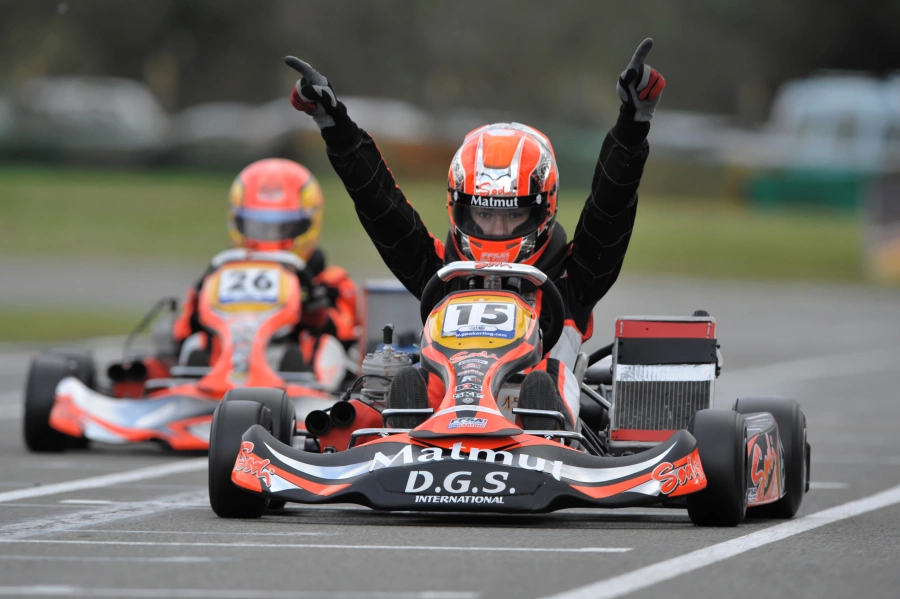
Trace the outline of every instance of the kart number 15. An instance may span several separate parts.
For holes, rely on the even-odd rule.
[[[260,302],[273,304],[277,302],[280,291],[280,273],[278,269],[272,268],[235,268],[222,271],[218,287],[218,303]]]
[[[513,339],[516,320],[516,307],[514,303],[470,302],[472,303],[454,303],[447,306],[444,317],[442,331],[442,337],[496,337]]]

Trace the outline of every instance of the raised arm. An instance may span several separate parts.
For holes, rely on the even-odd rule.
[[[353,201],[361,223],[387,266],[406,288],[418,298],[428,281],[443,263],[444,245],[430,234],[418,214],[404,196],[373,139],[349,117],[345,106],[337,97],[332,85],[324,76],[300,59],[290,56],[285,59],[286,64],[302,74],[291,93],[291,103],[296,109],[312,116],[325,140],[329,159]]]
[[[653,39],[647,39],[639,46],[627,68],[618,79],[617,90],[622,102],[617,123],[607,135],[602,144],[589,195],[574,234],[571,253],[567,263],[569,285],[580,305],[589,309],[606,294],[618,277],[630,239],[635,220],[638,198],[637,191],[649,151],[647,136],[653,114],[665,84],[664,77],[643,62],[652,47]]]

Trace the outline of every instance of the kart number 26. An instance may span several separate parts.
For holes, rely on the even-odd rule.
[[[280,273],[278,269],[270,268],[235,268],[222,271],[218,287],[218,302],[223,303],[251,302],[276,303],[280,292]]]

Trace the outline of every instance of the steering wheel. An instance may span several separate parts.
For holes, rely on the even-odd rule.
[[[552,280],[548,277],[538,288],[542,292],[541,315],[549,315],[549,323],[546,328],[542,328],[544,356],[556,345],[562,333],[565,319],[565,311],[564,304],[558,289]],[[429,281],[423,291],[420,303],[420,316],[424,326],[431,312],[445,297],[444,291],[445,283],[436,272]]]

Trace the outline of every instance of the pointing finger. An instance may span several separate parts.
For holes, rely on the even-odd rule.
[[[312,85],[328,85],[327,79],[307,63],[293,56],[287,56],[284,60],[287,65],[298,72],[309,81]]]
[[[628,69],[632,69],[639,70],[653,46],[653,38],[646,38],[638,47],[633,56],[628,66]]]

